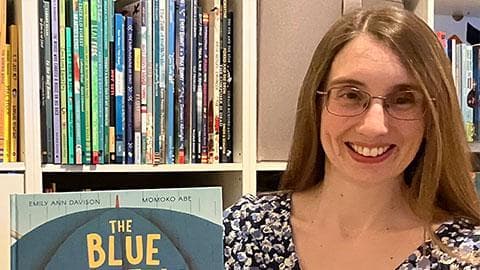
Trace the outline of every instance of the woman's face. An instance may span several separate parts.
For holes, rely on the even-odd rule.
[[[352,180],[366,184],[374,184],[387,180],[402,179],[404,170],[414,158],[420,146],[424,133],[424,123],[423,114],[420,119],[407,121],[394,118],[384,110],[383,99],[372,99],[368,108],[360,115],[348,117],[337,116],[323,109],[321,116],[321,142],[326,155],[326,175],[337,175],[345,179]],[[340,89],[359,89],[367,92],[373,96],[382,96],[391,95],[400,91],[416,89],[414,80],[409,74],[395,54],[388,48],[381,43],[365,35],[360,35],[345,46],[337,55],[332,64],[326,88],[321,91],[327,91],[333,88]],[[403,107],[403,99],[395,99]],[[345,97],[350,101],[352,96]]]

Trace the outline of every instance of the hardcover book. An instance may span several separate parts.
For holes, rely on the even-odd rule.
[[[12,240],[11,251],[12,256],[11,269],[31,270],[36,269],[121,269],[206,269],[223,269],[222,210],[221,187],[216,187],[201,188],[83,192],[11,195],[11,236]]]

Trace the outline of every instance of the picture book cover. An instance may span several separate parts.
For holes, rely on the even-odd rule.
[[[27,194],[11,195],[11,269],[19,270],[98,269],[118,269],[141,270],[148,269],[171,270],[206,270],[223,269],[223,250],[222,203],[221,186],[200,188],[104,191],[61,193]]]

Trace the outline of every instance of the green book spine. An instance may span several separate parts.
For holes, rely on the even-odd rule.
[[[90,56],[91,80],[91,141],[92,153],[91,164],[98,164],[99,138],[99,126],[98,97],[99,99],[98,93],[99,89],[98,88],[99,84],[98,79],[98,61],[99,57],[98,52],[98,26],[99,22],[98,17],[98,4],[97,0],[90,1],[90,46],[91,52]]]
[[[61,164],[68,164],[68,136],[67,113],[67,95],[66,90],[67,86],[66,69],[66,52],[65,41],[66,11],[65,0],[59,0],[59,29],[60,51],[60,105],[61,127]]]
[[[98,164],[104,164],[105,142],[105,106],[104,99],[105,101],[104,92],[105,91],[104,84],[104,42],[104,25],[103,21],[104,19],[103,12],[104,8],[103,4],[103,0],[97,0],[97,12],[98,16],[97,21],[97,36],[98,40],[97,44],[98,52],[98,110]]]
[[[66,63],[67,85],[67,112],[68,132],[67,130],[68,136],[68,164],[73,164],[75,163],[74,159],[75,155],[74,146],[74,112],[73,107],[74,109],[73,90],[73,76],[72,53],[72,28],[67,26],[65,30],[66,38]]]
[[[110,113],[110,95],[109,91],[110,87],[110,65],[109,67],[110,59],[109,51],[110,39],[110,35],[113,29],[113,23],[112,25],[113,17],[113,13],[111,10],[111,5],[109,0],[103,0],[103,40],[104,72],[104,124],[104,154],[103,152],[104,163],[108,162],[110,157],[109,152],[109,147],[110,143],[109,138],[110,137],[109,130],[110,121],[109,117]]]
[[[78,0],[78,36],[79,56],[80,92],[80,114],[81,146],[81,163],[82,165],[85,161],[86,152],[85,154],[86,147],[86,129],[85,122],[86,124],[85,115],[85,92],[86,88],[85,83],[85,51],[84,28],[84,7],[83,0]],[[79,164],[78,161],[77,159],[77,164]]]
[[[91,142],[91,98],[90,75],[90,39],[89,8],[89,2],[84,0],[83,5],[83,20],[84,60],[83,70],[84,72],[84,111],[85,133],[84,149],[83,164],[91,164],[91,153],[92,149]]]
[[[81,103],[81,70],[82,62],[80,61],[79,30],[80,26],[79,21],[80,14],[79,13],[79,0],[72,0],[72,10],[73,40],[73,78],[74,82],[73,86],[74,98],[74,110],[75,142],[75,164],[82,164],[82,134],[83,132],[81,122]]]

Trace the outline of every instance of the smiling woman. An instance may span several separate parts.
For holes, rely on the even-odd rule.
[[[477,269],[479,261],[480,233],[480,205],[469,175],[470,163],[459,109],[448,60],[435,35],[425,23],[410,12],[393,8],[357,10],[343,17],[331,27],[318,46],[313,57],[299,95],[294,138],[287,169],[282,179],[280,192],[258,197],[248,194],[224,213],[225,238],[225,269]]]

